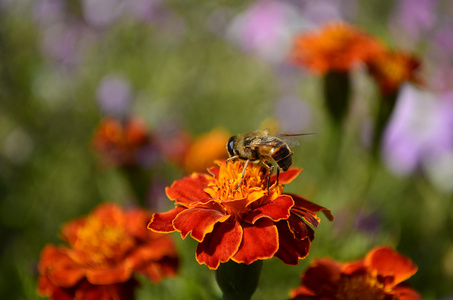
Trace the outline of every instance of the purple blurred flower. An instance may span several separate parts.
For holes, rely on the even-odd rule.
[[[377,212],[371,212],[361,209],[357,214],[355,218],[355,220],[354,227],[361,231],[365,233],[371,234],[375,234],[379,232],[382,223],[382,219],[379,213]]]
[[[117,75],[107,75],[102,81],[99,86],[97,93],[97,97],[99,105],[101,110],[104,114],[113,116],[120,119],[126,117],[129,113],[130,108],[132,99],[131,88],[129,82],[121,76]]]
[[[432,28],[436,20],[436,1],[430,0],[400,0],[394,10],[390,23],[391,32],[395,33],[397,37],[400,41],[405,41],[411,45],[415,43],[426,33]]]
[[[230,39],[241,47],[245,51],[255,55],[267,61],[274,63],[278,63],[286,59],[294,36],[304,30],[310,29],[328,21],[344,19],[345,15],[353,16],[355,9],[355,0],[325,0],[309,1],[287,0],[260,0],[253,3],[246,11],[235,18],[229,28],[227,35]],[[212,23],[210,27],[214,27]]]
[[[65,2],[58,0],[36,0],[34,7],[34,17],[36,22],[43,27],[47,27],[60,22],[63,22],[65,17]]]
[[[63,65],[72,66],[79,64],[83,59],[88,47],[92,44],[94,38],[86,26],[78,22],[67,22],[65,23],[58,23],[45,29],[43,33],[44,37],[42,43],[43,52],[52,60]]]
[[[265,0],[255,2],[242,14],[236,17],[229,29],[228,36],[242,48],[246,51],[256,55],[270,62],[279,62],[285,59],[290,46],[292,36],[303,28],[308,26],[292,4],[281,1]]]
[[[421,91],[410,85],[405,85],[402,90],[395,109],[384,136],[384,156],[387,163],[391,170],[397,174],[404,175],[414,172],[421,168],[429,168],[429,164],[441,156],[453,154],[453,93],[435,94],[424,91]]]
[[[117,18],[121,15],[123,7],[122,4],[125,1],[121,0],[82,0],[82,8],[84,17],[87,23],[95,27],[104,27],[110,25],[117,20]]]

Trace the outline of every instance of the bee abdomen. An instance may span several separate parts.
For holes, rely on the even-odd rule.
[[[272,157],[276,163],[283,171],[287,171],[292,164],[292,154],[293,154],[290,149],[287,145],[282,145],[272,156]]]

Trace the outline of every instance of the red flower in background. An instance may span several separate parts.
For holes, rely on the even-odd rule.
[[[291,182],[301,171],[301,169],[292,169],[281,174],[277,186],[275,174],[271,179],[271,185],[267,195],[267,171],[263,166],[256,164],[249,164],[241,181],[244,163],[240,160],[226,163],[221,163],[219,167],[210,169],[210,175],[196,173],[175,182],[165,190],[169,198],[175,202],[175,208],[165,213],[154,214],[148,226],[153,231],[166,233],[179,231],[183,239],[189,234],[199,242],[196,252],[196,259],[201,264],[205,264],[212,269],[217,269],[220,263],[232,260],[237,263],[250,264],[257,260],[277,257],[287,264],[297,264],[299,259],[308,255],[310,245],[314,237],[314,231],[309,225],[317,227],[320,221],[316,213],[322,211],[331,219],[333,218],[329,210],[296,195],[283,194],[283,184]]]
[[[384,47],[375,39],[359,29],[346,23],[338,22],[334,22],[326,25],[320,31],[312,33],[304,33],[296,37],[291,56],[293,62],[297,65],[304,66],[313,71],[320,74],[324,74],[331,71],[347,72],[355,65],[361,62],[365,62],[371,57],[383,51]]]
[[[38,267],[40,274],[38,285],[38,290],[41,295],[48,296],[52,299],[131,299],[138,283],[132,275],[137,274],[143,274],[153,282],[158,282],[168,276],[173,276],[177,273],[178,257],[173,242],[168,236],[151,232],[145,228],[152,214],[140,209],[125,211],[113,204],[105,204],[100,206],[90,215],[73,221],[65,225],[62,230],[62,237],[70,246],[60,246],[48,245],[43,249]]]
[[[381,246],[373,249],[362,259],[356,261],[345,263],[340,263],[328,258],[316,259],[312,265],[308,268],[302,276],[301,286],[291,291],[291,300],[306,300],[310,299],[337,300],[347,299],[398,300],[421,300],[419,293],[403,282],[416,273],[417,268],[410,259],[400,254],[388,246]]]
[[[367,62],[367,66],[370,74],[375,79],[379,86],[382,94],[387,95],[397,92],[402,84],[405,82],[411,82],[420,85],[422,81],[418,73],[420,69],[421,63],[416,57],[408,53],[395,51],[385,51],[374,57]]]
[[[151,145],[151,137],[147,130],[144,122],[137,118],[131,118],[123,120],[115,119],[111,117],[107,117],[102,120],[93,137],[93,144],[95,149],[100,152],[108,163],[119,166],[138,164],[137,159],[137,151],[143,147]]]

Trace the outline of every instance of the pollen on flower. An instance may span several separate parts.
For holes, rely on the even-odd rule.
[[[129,235],[126,232],[123,224],[113,225],[115,224],[103,224],[99,218],[95,216],[90,216],[87,220],[84,225],[77,230],[77,239],[73,245],[73,249],[90,255],[84,256],[90,260],[85,262],[94,265],[98,265],[107,263],[112,259],[121,256],[129,250],[134,244],[133,238]]]
[[[239,160],[228,162],[220,165],[219,177],[213,182],[209,186],[205,191],[213,198],[223,201],[246,198],[252,194],[262,197],[267,191],[267,181],[269,176],[271,175],[265,167],[260,164],[253,163],[249,163],[246,168],[243,177],[242,175],[245,165],[244,161]],[[279,191],[275,183],[269,187],[270,195],[273,195]]]

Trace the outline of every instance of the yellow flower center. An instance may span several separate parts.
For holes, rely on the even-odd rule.
[[[269,201],[275,198],[282,193],[283,189],[279,183],[278,187],[275,183],[269,186],[269,196],[268,193],[268,179],[270,175],[268,169],[261,164],[249,162],[244,170],[245,162],[238,159],[220,165],[219,175],[208,186],[205,190],[213,199],[217,199],[229,214],[239,215],[250,210],[253,205],[248,205],[260,199],[259,204],[264,203],[261,201]],[[231,205],[235,200],[244,200],[241,205]],[[241,175],[244,172],[244,176]]]
[[[340,24],[334,24],[326,28],[319,41],[320,43],[320,48],[326,51],[337,52],[343,50],[349,46],[356,36],[356,32],[347,26]]]
[[[77,231],[77,239],[72,248],[85,254],[85,263],[92,265],[100,265],[108,263],[122,257],[134,244],[133,238],[125,233],[124,224],[107,224],[99,218],[95,216],[90,216],[87,219],[85,224]]]
[[[336,294],[336,299],[341,300],[379,300],[390,299],[388,294],[384,291],[384,284],[377,281],[376,277],[368,274],[363,276],[359,275],[342,277],[340,282],[339,289]]]

